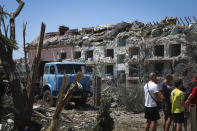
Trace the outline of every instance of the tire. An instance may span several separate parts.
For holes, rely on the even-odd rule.
[[[85,98],[81,99],[79,99],[75,100],[75,104],[78,106],[85,106],[87,101],[87,99]]]
[[[50,106],[54,106],[54,101],[52,95],[51,97],[51,93],[50,90],[45,90],[43,94],[43,101],[45,102]]]

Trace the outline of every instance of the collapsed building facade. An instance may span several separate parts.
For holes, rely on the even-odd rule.
[[[136,21],[132,23],[123,22],[115,25],[110,25],[98,26],[89,28],[75,29],[70,29],[64,26],[60,26],[58,32],[45,33],[44,44],[41,57],[42,61],[64,61],[62,60],[72,61],[85,62],[89,69],[90,73],[93,73],[93,70],[97,72],[97,75],[101,76],[102,80],[114,79],[118,77],[120,73],[126,74],[126,81],[129,86],[129,83],[136,83],[140,78],[143,74],[148,73],[153,71],[157,73],[157,75],[161,77],[168,73],[173,74],[176,64],[187,59],[187,55],[185,54],[185,50],[187,42],[185,38],[184,31],[189,30],[196,34],[197,28],[196,22],[190,24],[186,26],[185,25],[177,24],[177,17],[169,17],[163,19],[160,23],[150,24],[151,23],[146,24]],[[34,57],[36,53],[36,48],[38,43],[39,37],[31,42],[27,47],[29,64],[32,65]]]

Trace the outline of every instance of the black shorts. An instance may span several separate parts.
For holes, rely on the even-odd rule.
[[[159,119],[160,119],[159,110],[158,112],[158,107],[145,107],[145,116],[144,117],[149,120],[151,121],[155,121]]]
[[[163,110],[165,117],[165,118],[172,117],[171,108],[167,108],[169,109],[163,109]]]
[[[173,119],[175,123],[184,123],[184,112],[180,113],[173,113]]]

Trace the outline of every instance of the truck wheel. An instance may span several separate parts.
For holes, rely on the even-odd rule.
[[[52,95],[51,97],[51,93],[50,90],[45,90],[43,96],[43,101],[45,102],[50,106],[54,106],[54,101]]]
[[[77,106],[82,106],[86,105],[87,99],[83,98],[85,99],[81,99],[75,100],[76,107]]]

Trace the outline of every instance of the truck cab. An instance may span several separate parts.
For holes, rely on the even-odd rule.
[[[77,88],[75,88],[75,92],[74,90],[72,101],[79,103],[85,103],[88,97],[89,97],[92,95],[90,91],[91,82],[90,75],[87,70],[87,68],[85,64],[84,63],[76,62],[50,62],[45,64],[44,69],[42,90],[43,94],[43,98],[48,104],[53,105],[54,101],[53,101],[55,97],[56,99],[58,95],[61,87],[62,86],[62,82],[65,74],[68,79],[69,79],[68,84],[68,85],[66,88],[65,93],[70,87],[70,86],[74,80],[78,72],[82,72],[83,74],[83,78],[81,79],[80,80]]]

